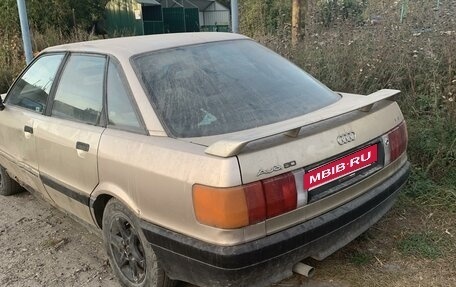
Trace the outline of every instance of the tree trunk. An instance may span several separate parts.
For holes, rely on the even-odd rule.
[[[301,30],[301,2],[303,0],[292,0],[292,45],[294,48],[298,44]]]

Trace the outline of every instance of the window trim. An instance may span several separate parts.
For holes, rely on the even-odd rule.
[[[46,108],[44,111],[43,115],[48,116],[50,116],[50,112],[51,112],[55,95],[58,86],[59,86],[62,74],[62,72],[65,68],[70,54],[71,53],[65,52],[65,55],[62,61],[61,65],[58,70],[58,73],[53,86],[51,89],[48,99]]]
[[[108,55],[100,53],[88,52],[83,52],[75,51],[77,52],[68,51],[65,59],[65,63],[61,70],[56,83],[57,84],[54,89],[52,94],[50,94],[49,100],[52,102],[47,106],[45,115],[53,118],[52,111],[55,101],[54,102],[57,89],[60,85],[61,79],[64,72],[68,64],[70,58],[74,55],[84,55],[88,56],[104,58],[105,59],[105,63],[103,79],[102,104],[102,108],[100,112],[101,114],[96,124],[91,124],[73,119],[63,118],[58,117],[54,116],[56,118],[73,122],[87,125],[92,126],[106,127],[105,125],[101,125],[103,121],[103,116],[105,108],[104,107],[103,99],[106,93],[106,69],[108,61]]]
[[[106,98],[107,92],[107,80],[108,76],[109,60],[109,56],[105,54],[105,63],[103,81],[102,101],[102,106],[100,118],[98,124],[103,127],[106,128],[108,123],[107,112]]]
[[[46,52],[39,55],[33,59],[31,63],[24,68],[21,73],[17,76],[12,85],[10,85],[3,102],[7,105],[10,105],[23,110],[30,111],[36,114],[41,115],[46,115],[46,112],[49,106],[50,100],[53,96],[53,91],[57,85],[60,79],[61,69],[65,65],[68,53],[64,51],[59,51],[57,52]],[[37,112],[18,105],[12,104],[9,101],[10,96],[12,90],[20,79],[24,76],[35,63],[40,59],[47,56],[51,56],[54,55],[63,55],[61,62],[56,72],[56,75],[54,79],[48,96],[46,102],[46,107],[41,113],[37,113]]]
[[[106,89],[104,97],[104,106],[106,107],[105,111],[106,127],[112,129],[130,132],[138,134],[149,135],[149,133],[146,127],[145,122],[143,118],[138,105],[134,96],[120,61],[115,57],[109,54],[106,72],[106,78],[105,85]],[[125,90],[129,101],[132,107],[137,119],[140,126],[139,129],[131,128],[133,127],[109,125],[108,104],[107,96],[108,78],[109,66],[111,63],[114,65],[118,72],[121,79],[121,83]]]

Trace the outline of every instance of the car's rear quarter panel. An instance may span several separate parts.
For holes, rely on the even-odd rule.
[[[193,209],[192,194],[192,187],[194,183],[201,183],[213,186],[227,187],[241,185],[238,163],[235,157],[224,159],[205,155],[204,151],[205,147],[166,137],[149,136],[114,130],[107,129],[101,139],[99,150],[99,165],[100,183],[92,196],[93,199],[102,194],[109,194],[118,198],[136,212],[139,217],[147,221],[199,239],[212,241],[224,245],[233,244],[243,240],[245,232],[241,229],[235,230],[221,230],[197,223]]]

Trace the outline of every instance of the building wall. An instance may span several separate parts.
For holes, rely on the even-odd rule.
[[[229,25],[230,23],[230,15],[228,10],[228,12],[224,11],[207,11],[203,12],[203,22],[199,22],[203,24],[201,25]]]
[[[154,11],[143,11],[141,5],[134,0],[110,0],[106,6],[106,27],[110,36],[119,36],[138,35],[173,32],[181,32],[200,31],[199,26],[206,26],[207,29],[202,29],[205,31],[228,31],[230,23],[230,13],[229,9],[216,2],[211,3],[204,11],[196,11],[195,6],[188,3],[190,9],[183,10],[183,16],[176,16],[173,9],[179,10],[181,6],[170,0],[168,4],[174,3],[175,7],[170,5],[166,9],[161,6],[160,10],[162,13],[167,9],[172,9],[166,12],[166,17],[158,19],[155,15]],[[162,1],[165,7],[167,7],[166,2]],[[183,22],[183,27],[179,28]],[[185,22],[189,22],[187,26]],[[186,0],[181,3],[186,3]]]
[[[106,25],[108,32],[111,36],[140,35],[144,34],[141,10],[141,5],[134,0],[112,0],[107,3],[106,8]]]
[[[211,6],[207,9],[206,10],[212,9],[210,7],[213,6],[214,6],[215,10],[220,11],[231,11],[226,7],[217,2],[214,2],[214,4],[211,4]]]
[[[223,25],[230,25],[230,10],[217,2],[213,2],[205,11],[200,12],[200,25],[202,26]]]

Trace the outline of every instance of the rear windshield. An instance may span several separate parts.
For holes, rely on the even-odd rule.
[[[338,95],[290,62],[273,52],[251,40],[234,40],[168,49],[136,56],[133,60],[135,69],[149,96],[156,112],[167,129],[173,136],[183,138],[209,136],[235,132],[287,120],[311,112],[335,102],[340,99]]]

